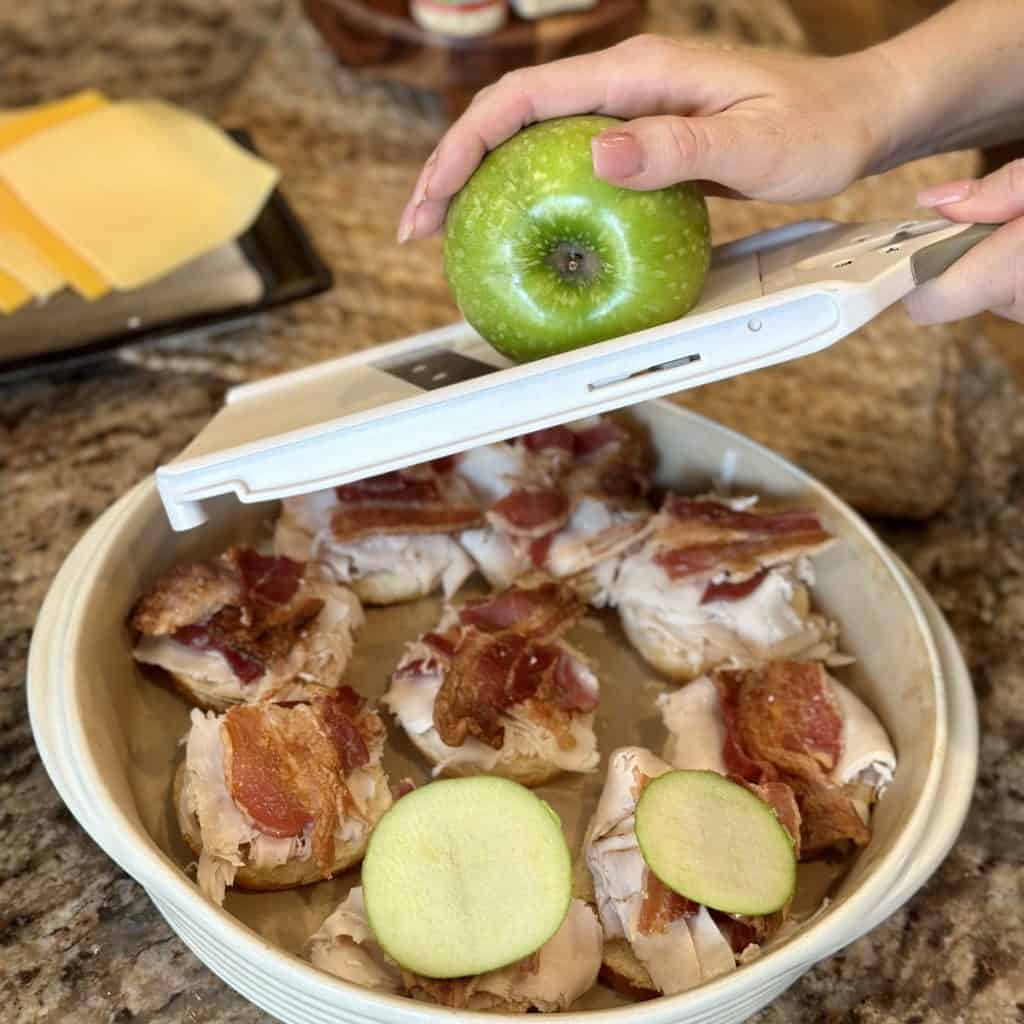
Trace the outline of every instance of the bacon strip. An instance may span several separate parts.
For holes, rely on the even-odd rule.
[[[662,934],[677,920],[694,916],[699,912],[700,905],[677,893],[664,884],[649,868],[644,868],[644,879],[643,899],[637,921],[637,931],[642,935]]]
[[[281,606],[289,603],[297,592],[305,573],[305,565],[283,556],[264,556],[249,548],[233,548],[229,553],[240,573],[245,600],[250,603],[268,606]]]
[[[487,514],[487,518],[496,529],[513,537],[536,539],[560,530],[568,520],[570,509],[568,498],[560,491],[520,489],[512,491],[493,505]]]
[[[334,690],[330,696],[313,702],[314,711],[322,727],[332,742],[342,770],[346,775],[368,764],[370,757],[366,743],[357,726],[357,718],[364,701],[347,685]]]
[[[460,623],[487,632],[496,632],[512,629],[538,639],[553,639],[563,634],[574,625],[582,612],[582,604],[575,592],[554,582],[546,582],[536,586],[530,587],[515,585],[499,593],[486,598],[467,601],[460,610]]]
[[[451,533],[479,525],[482,515],[466,484],[442,460],[441,465],[429,464],[384,474],[335,488],[338,505],[331,518],[331,533],[337,541],[346,542],[376,535],[422,533]]]
[[[150,590],[139,598],[129,616],[129,625],[142,634],[154,636],[169,635],[184,627],[206,620],[222,608],[238,602],[242,594],[241,581],[231,565],[220,559],[175,566],[158,580]]]
[[[827,777],[841,755],[842,718],[822,665],[815,663],[775,661],[759,668],[740,670],[717,670],[712,676],[720,697],[726,734],[723,753],[729,771],[753,783],[785,782],[794,792],[801,817],[800,844],[804,856],[813,857],[838,844],[852,842],[857,846],[866,845],[871,836],[847,794]]]
[[[334,860],[334,836],[339,820],[339,810],[348,794],[344,779],[350,772],[369,763],[368,740],[376,740],[384,728],[375,714],[363,711],[363,701],[349,687],[344,687],[311,703],[287,707],[279,705],[242,705],[228,710],[221,723],[225,742],[225,779],[233,799],[261,832],[274,837],[297,837],[310,828],[312,852],[320,868],[329,877]]]
[[[710,499],[692,499],[669,496],[658,518],[655,561],[674,580],[713,572],[728,571],[732,583],[744,580],[761,572],[764,568],[825,549],[832,540],[813,510],[799,508],[778,512],[736,511],[724,503]]]
[[[623,427],[610,418],[602,417],[597,424],[574,431],[574,449],[576,454],[583,456],[592,455],[612,444],[624,444],[630,440],[630,435]]]
[[[460,746],[470,735],[498,750],[504,742],[504,728],[500,720],[501,713],[529,700],[539,704],[546,722],[556,732],[565,731],[565,715],[593,710],[597,703],[596,685],[570,654],[556,645],[538,642],[532,637],[510,630],[487,634],[472,626],[466,626],[437,695],[434,706],[434,724],[442,740],[449,746]]]
[[[708,583],[702,595],[700,603],[702,605],[719,601],[728,602],[740,600],[755,592],[767,577],[769,571],[763,570],[747,579],[739,582],[726,581]]]
[[[539,430],[522,436],[522,442],[527,449],[534,453],[540,453],[546,451],[554,451],[572,454],[575,448],[576,436],[570,428],[562,425]]]

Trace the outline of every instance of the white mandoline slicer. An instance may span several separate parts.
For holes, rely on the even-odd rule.
[[[758,234],[714,249],[711,268],[699,304],[680,320],[566,353],[517,366],[496,352],[466,324],[457,324],[229,391],[224,407],[179,458],[156,471],[158,488],[172,528],[183,531],[204,523],[203,501],[230,492],[243,502],[258,502],[323,489],[815,353],[851,333],[921,283],[938,275],[993,229],[990,225],[962,225],[939,221],[859,224],[807,221]]]

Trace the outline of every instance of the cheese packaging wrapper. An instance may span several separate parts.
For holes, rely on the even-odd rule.
[[[257,217],[279,177],[275,167],[247,152],[208,121],[159,101],[109,103],[52,124],[0,152],[0,221],[28,238],[49,262],[85,296],[97,297],[97,283],[125,290],[139,287],[243,233]],[[74,276],[53,256],[62,245],[100,279],[89,281],[79,265]],[[25,212],[36,219],[43,230],[41,238],[26,230]],[[22,207],[19,224],[7,221],[18,205]],[[10,124],[0,121],[0,134]]]

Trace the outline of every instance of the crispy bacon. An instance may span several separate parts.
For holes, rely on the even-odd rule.
[[[693,499],[670,496],[663,506],[657,529],[657,549],[654,559],[673,580],[720,571],[727,570],[735,583],[757,574],[766,567],[822,550],[832,540],[813,510],[799,508],[776,512],[738,511],[721,502],[710,499]]]
[[[452,631],[444,633],[429,632],[421,637],[421,642],[423,643],[439,654],[446,658],[450,658],[454,655],[458,641],[458,637],[451,635]]]
[[[334,836],[339,816],[339,805],[347,794],[345,775],[369,762],[367,739],[376,739],[384,728],[375,714],[363,710],[363,701],[349,687],[345,688],[307,703],[288,707],[276,705],[243,705],[230,709],[222,719],[225,742],[225,780],[234,801],[248,815],[259,830],[272,837],[297,837],[310,828],[312,852],[323,872],[329,875],[334,859]]]
[[[530,452],[537,453],[545,451],[557,451],[572,454],[575,447],[576,434],[568,427],[560,425],[535,431],[522,437],[523,444]]]
[[[794,792],[787,783],[776,781],[768,781],[761,784],[742,782],[746,787],[772,808],[780,822],[793,840],[795,852],[798,859],[800,854],[801,816]]]
[[[448,746],[461,746],[469,735],[499,750],[504,740],[504,729],[499,720],[500,713],[514,703],[513,696],[522,699],[530,694],[517,691],[523,688],[521,679],[517,690],[514,675],[516,662],[528,645],[525,637],[515,634],[493,636],[471,628],[464,631],[462,639],[435,700],[434,723],[440,737]]]
[[[531,701],[536,710],[550,720],[553,731],[561,731],[566,713],[593,710],[597,703],[595,688],[569,653],[557,645],[539,642],[517,631],[484,632],[473,626],[465,626],[457,649],[435,699],[434,724],[442,740],[449,746],[460,746],[470,735],[499,750],[504,742],[504,729],[499,716],[516,705]]]
[[[518,489],[512,491],[494,504],[487,514],[489,520],[500,532],[516,537],[536,539],[557,531],[563,527],[568,519],[570,510],[569,499],[559,490],[546,490]]]
[[[307,565],[284,557],[264,556],[247,547],[232,547],[214,560],[177,566],[163,577],[137,602],[129,623],[142,634],[171,636],[175,641],[198,650],[220,652],[240,682],[251,683],[262,677],[273,660],[287,656],[308,623],[320,612],[324,602],[303,595],[302,585]]]
[[[499,593],[486,598],[467,601],[460,610],[460,622],[486,632],[495,632],[512,629],[539,639],[552,639],[563,634],[575,624],[582,611],[582,606],[575,592],[554,582],[547,582],[531,587],[515,585]]]
[[[240,574],[246,602],[268,606],[285,605],[293,599],[299,588],[305,572],[305,564],[285,557],[264,556],[249,548],[232,548],[227,554],[237,567]]]
[[[367,478],[335,488],[336,498],[340,504],[355,504],[382,501],[409,503],[426,503],[438,501],[442,497],[440,484],[433,474],[417,474],[413,471],[398,470]]]
[[[696,915],[699,910],[699,905],[666,886],[649,868],[644,868],[644,878],[643,899],[637,921],[637,930],[641,935],[663,934],[675,921]]]
[[[329,695],[314,702],[314,712],[332,742],[342,768],[346,774],[369,763],[369,754],[366,743],[357,726],[357,718],[364,702],[349,686],[342,686]]]
[[[222,608],[240,601],[242,593],[241,581],[230,564],[219,559],[178,565],[162,576],[151,589],[137,601],[129,616],[129,625],[142,634],[154,636],[169,635],[184,627],[206,620]]]
[[[225,770],[230,792],[237,805],[248,814],[260,831],[275,837],[292,837],[300,835],[306,826],[312,823],[317,808],[308,808],[298,787],[296,777],[300,770],[290,756],[281,728],[284,719],[296,713],[297,709],[246,705],[233,708],[224,716],[223,727],[229,742],[225,746]]]
[[[574,449],[576,454],[582,456],[588,456],[614,443],[626,443],[630,438],[629,433],[620,425],[610,418],[602,417],[597,424],[578,430],[574,432]]]
[[[538,569],[542,569],[546,563],[552,545],[559,531],[555,531],[551,533],[531,541],[528,550],[528,556],[532,565]]]
[[[259,606],[239,607],[234,605],[223,608],[206,623],[182,628],[171,636],[176,642],[202,650],[215,650],[223,655],[240,681],[248,684],[263,676],[271,662],[287,656],[299,639],[304,629],[320,612],[324,602],[315,598],[299,599],[284,607],[275,606],[270,616],[258,615]]]
[[[479,525],[481,514],[465,483],[444,465],[430,464],[383,474],[336,488],[338,504],[331,518],[331,533],[336,540],[345,542],[375,535],[421,533],[449,533]]]
[[[769,571],[764,570],[740,582],[734,582],[727,579],[723,581],[708,583],[703,592],[700,603],[702,605],[718,601],[730,602],[740,600],[755,592],[767,577]]]
[[[197,650],[213,650],[221,654],[229,664],[235,677],[242,683],[252,683],[259,679],[266,671],[265,664],[230,645],[216,629],[206,625],[183,626],[172,635],[174,640]]]
[[[827,777],[841,755],[842,717],[822,666],[816,663],[775,661],[759,668],[740,670],[717,670],[712,676],[720,698],[726,735],[723,753],[729,771],[753,783],[785,782],[793,790],[801,816],[800,848],[809,858],[843,842],[865,845],[871,836],[847,794]]]

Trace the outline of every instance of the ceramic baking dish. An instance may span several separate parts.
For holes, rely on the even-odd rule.
[[[187,724],[187,710],[180,700],[137,673],[131,659],[124,617],[135,596],[161,572],[182,559],[211,554],[239,535],[258,530],[274,509],[221,497],[208,505],[209,519],[201,529],[175,534],[168,524],[152,480],[146,480],[121,499],[86,533],[57,576],[39,617],[29,662],[29,704],[35,738],[50,776],[70,810],[105,852],[143,885],[171,926],[205,963],[236,990],[282,1021],[306,1024],[321,1022],[416,1022],[505,1017],[455,1011],[361,990],[313,969],[296,953],[356,874],[287,894],[231,894],[223,910],[205,901],[185,870],[189,858],[178,837],[168,797],[178,741]],[[951,635],[936,609],[858,516],[823,486],[750,440],[664,401],[636,406],[633,413],[649,425],[659,458],[658,482],[691,493],[722,486],[810,503],[842,542],[816,560],[815,602],[840,624],[843,648],[858,660],[840,676],[874,708],[892,737],[900,760],[896,780],[874,813],[874,837],[813,918],[748,966],[682,995],[626,1006],[600,987],[564,1020],[580,1023],[741,1022],[815,964],[874,927],[913,894],[941,862],[959,831],[970,799],[977,759],[976,712],[969,678]],[[610,742],[658,743],[649,703],[640,722],[621,711],[636,705],[635,678],[614,671],[604,678],[598,733],[605,754]],[[574,842],[601,777],[543,788],[561,814]],[[357,673],[350,681],[370,697],[381,692],[387,672]],[[396,775],[414,762],[399,749],[385,762]],[[436,607],[401,614],[428,622]],[[370,644],[369,659],[390,656]]]

